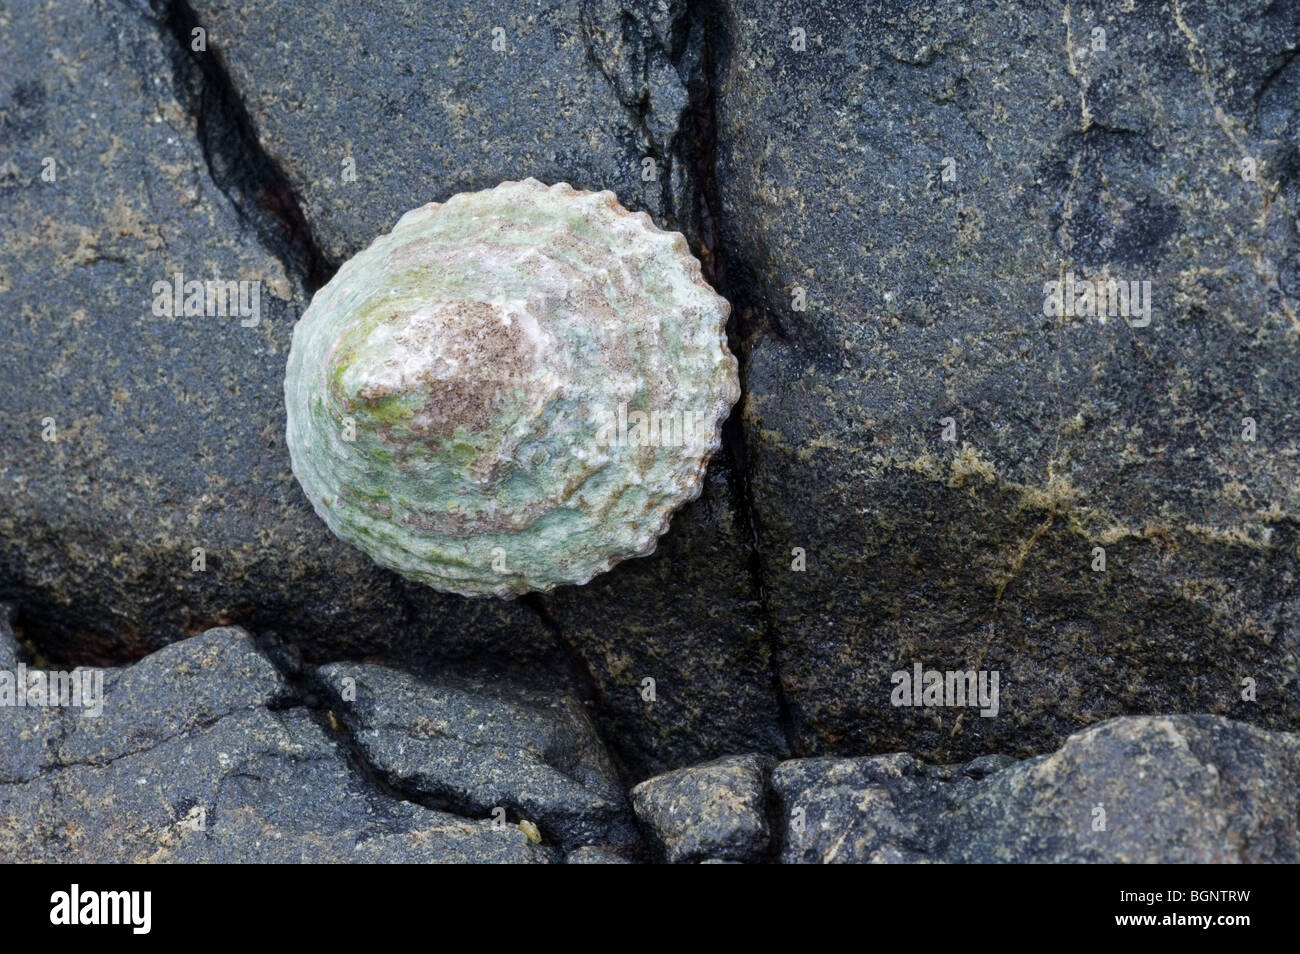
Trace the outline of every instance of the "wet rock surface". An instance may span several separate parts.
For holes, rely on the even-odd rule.
[[[759,860],[767,853],[770,835],[766,811],[765,777],[769,766],[763,756],[751,755],[728,757],[661,775],[638,784],[631,792],[631,801],[642,824],[649,830],[663,859],[671,863],[709,860],[745,862]]]
[[[984,757],[963,765],[933,766],[903,754],[853,759],[817,758],[785,762],[773,768],[771,784],[778,798],[783,863],[1290,863],[1300,848],[1294,783],[1300,768],[1300,738],[1293,733],[1272,733],[1214,716],[1116,718],[1070,737],[1058,752],[1019,763],[1003,757]]]
[[[174,644],[123,670],[95,670],[103,679],[102,713],[96,718],[89,709],[0,706],[0,749],[8,754],[0,775],[0,857],[7,862],[543,862],[560,860],[554,847],[535,844],[520,827],[431,810],[377,789],[347,756],[344,745],[311,711],[294,701],[291,688],[243,630],[225,627]],[[5,626],[0,633],[5,654],[19,661],[22,652]],[[25,742],[40,740],[38,753]]]
[[[1300,482],[1300,322],[1291,273],[1299,240],[1295,218],[1299,3],[1254,3],[1232,8],[1171,3],[1100,9],[971,2],[958,16],[936,4],[779,3],[740,0],[721,9],[717,99],[720,221],[733,302],[755,327],[746,364],[744,417],[765,593],[797,749],[807,754],[905,749],[947,761],[992,751],[1042,752],[1079,727],[1120,713],[1206,710],[1278,729],[1300,725],[1297,661]],[[1000,671],[1004,711],[993,720],[890,707],[890,673],[912,666]],[[1072,313],[1046,314],[1049,281],[1149,282],[1151,314],[1088,316],[1082,296]],[[1244,678],[1269,689],[1252,702],[1242,697]]]
[[[1294,733],[1272,733],[1209,715],[1114,719],[1070,737],[1058,752],[1028,761],[990,777],[955,815],[949,856],[956,861],[1021,861],[1150,863],[1295,863],[1300,852],[1296,779],[1300,766],[1300,738]]]
[[[400,790],[429,803],[442,804],[462,814],[487,818],[499,813],[513,824],[525,819],[537,825],[545,836],[566,846],[608,844],[629,847],[638,840],[617,774],[603,745],[581,704],[570,698],[553,699],[533,693],[513,693],[501,685],[425,682],[402,672],[382,667],[341,663],[320,668],[316,674],[333,710],[347,725],[371,765]]]
[[[2,88],[0,301],[26,328],[1,358],[0,438],[8,451],[0,462],[0,595],[21,601],[24,626],[53,656],[73,662],[120,663],[213,625],[235,623],[279,634],[316,662],[375,654],[415,671],[502,673],[603,703],[596,714],[627,763],[649,772],[748,747],[782,752],[785,743],[736,481],[720,457],[700,499],[679,515],[656,555],[552,600],[507,602],[451,598],[382,569],[328,533],[291,477],[285,444],[282,384],[292,325],[331,270],[417,204],[524,176],[614,190],[624,204],[700,241],[697,137],[688,102],[703,82],[702,25],[679,4],[559,4],[517,13],[468,6],[434,17],[403,4],[125,3],[82,25],[79,4],[7,4],[4,60],[17,66]],[[156,315],[154,285],[181,280],[246,282],[248,313],[190,314]],[[46,156],[55,160],[55,182],[40,179]],[[645,678],[660,687],[651,705],[642,697]],[[285,70],[286,42],[299,62]],[[500,27],[507,49],[491,48]]]
[[[260,240],[255,199],[215,170],[238,131],[163,19],[125,3],[88,19],[80,3],[4,3],[3,60],[16,68],[4,76],[0,190],[0,301],[19,332],[0,357],[5,394],[0,406],[0,594],[20,600],[25,628],[53,655],[75,662],[119,662],[219,623],[241,621],[296,637],[325,656],[384,647],[415,666],[497,656],[565,672],[555,641],[535,614],[520,604],[452,601],[382,570],[332,536],[312,511],[292,476],[284,442],[283,379],[291,328],[308,299],[299,263]],[[227,314],[194,314],[164,295],[167,314],[156,314],[155,283],[172,284],[179,273],[184,282],[218,280],[252,283],[226,303]],[[44,158],[53,158],[54,182],[41,180]]]
[[[102,695],[87,689],[81,706],[18,705],[4,694],[19,666],[48,675],[13,635],[2,606],[0,633],[0,861],[359,861],[619,864],[637,861],[720,863],[1285,862],[1300,858],[1300,738],[1212,716],[1131,717],[1111,720],[1072,736],[1054,753],[1025,761],[990,755],[959,765],[931,765],[904,753],[849,759],[818,757],[780,762],[755,754],[726,757],[624,786],[580,706],[503,685],[438,684],[378,666],[338,663],[308,674],[279,667],[241,628],[219,628],[168,646],[129,668],[77,670],[78,676],[101,679]],[[645,837],[631,823],[630,803]]]
[[[544,3],[515,8],[460,2],[441,3],[435,11],[394,0],[364,0],[360,3],[247,3],[242,0],[191,0],[193,22],[207,31],[267,150],[280,163],[325,257],[336,264],[357,253],[411,207],[530,176],[545,182],[567,181],[577,189],[613,189],[628,208],[649,211],[657,220],[673,212],[674,190],[686,187],[672,159],[689,95],[675,64],[685,44],[682,4]],[[679,191],[678,204],[691,198]]]
[[[565,859],[565,864],[629,864],[633,863],[623,856],[610,850],[597,847],[582,847],[568,854]]]
[[[1294,860],[1300,549],[1300,2],[1097,8],[1019,4],[811,3],[550,2],[519,10],[460,4],[131,0],[86,13],[72,0],[0,0],[0,304],[13,330],[0,354],[0,592],[21,639],[0,635],[0,667],[101,665],[108,706],[97,721],[61,709],[0,707],[0,857],[59,860],[225,859],[967,861]],[[333,269],[416,204],[526,176],[603,189],[686,235],[712,284],[734,304],[730,344],[741,358],[743,395],[699,499],[680,512],[656,552],[577,587],[512,602],[454,599],[382,570],[328,533],[293,480],[284,443],[283,376],[292,324]],[[915,666],[1000,674],[999,710],[891,705],[894,674]],[[1048,285],[1150,282],[1151,317],[1052,312]],[[186,313],[184,281],[241,281],[226,312]],[[360,695],[345,702],[334,677],[355,672]],[[769,782],[737,772],[752,757],[771,767]],[[629,807],[643,783],[639,835]],[[157,290],[181,276],[180,302]]]

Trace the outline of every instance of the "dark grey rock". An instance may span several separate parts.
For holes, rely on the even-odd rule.
[[[341,862],[555,862],[627,863],[640,853],[617,780],[582,708],[569,699],[549,700],[517,687],[433,684],[382,667],[342,664],[321,668],[316,681],[334,696],[334,712],[312,713],[247,632],[224,627],[172,645],[129,668],[81,671],[103,676],[102,715],[75,708],[0,706],[0,861]],[[783,863],[1295,863],[1300,860],[1300,734],[1270,732],[1215,716],[1121,717],[1075,734],[1055,753],[1020,762],[986,755],[962,765],[928,765],[909,755],[789,760],[773,767],[760,755],[733,756],[653,778],[633,788],[631,804],[666,860],[729,864],[768,859],[768,795],[777,827],[769,839]],[[0,603],[0,671],[31,665],[8,624],[9,608]],[[521,820],[541,826],[542,844],[531,841]],[[356,679],[356,700],[344,702],[345,678]],[[491,808],[506,807],[505,824],[493,824]]]
[[[700,153],[687,104],[703,80],[700,23],[682,4],[584,2],[509,11],[465,3],[432,16],[403,2],[246,4],[221,1],[116,5],[84,25],[80,4],[56,0],[32,18],[0,3],[14,27],[0,42],[0,55],[15,67],[0,82],[1,302],[26,328],[0,356],[0,441],[13,450],[0,464],[0,595],[21,601],[25,630],[53,657],[75,663],[120,664],[186,635],[231,622],[280,635],[313,664],[368,655],[427,672],[496,673],[600,701],[596,717],[632,771],[647,773],[738,750],[785,752],[767,639],[749,566],[749,537],[730,473],[720,460],[700,500],[680,515],[655,556],[549,601],[471,601],[443,595],[389,573],[332,536],[295,485],[283,439],[282,378],[291,330],[315,283],[416,204],[527,175],[616,191],[623,202],[689,234],[707,261],[694,168]],[[152,288],[179,272],[187,278],[260,281],[262,314],[253,328],[234,317],[155,317]],[[46,155],[57,160],[57,183],[39,179]],[[45,418],[54,418],[58,441],[41,440]],[[192,30],[202,27],[208,49],[192,51]],[[506,52],[491,50],[495,27],[505,30]],[[658,683],[654,702],[641,698],[646,677]],[[343,181],[343,159],[355,161],[356,181]],[[195,547],[204,549],[204,570],[193,569]],[[656,160],[649,182],[642,179],[644,158]]]
[[[938,763],[1001,750],[1024,756],[1056,748],[1069,733],[1121,712],[1210,711],[1278,730],[1300,725],[1298,549],[1300,206],[1300,3],[1257,0],[1230,9],[1151,5],[1094,12],[978,1],[955,16],[939,4],[554,2],[515,11],[460,3],[434,16],[395,1],[247,4],[226,0],[113,4],[87,20],[82,3],[1,1],[0,303],[16,327],[0,361],[0,599],[18,599],[26,645],[64,664],[122,662],[228,622],[279,635],[313,664],[367,656],[473,688],[489,673],[546,699],[582,699],[633,778],[742,750],[777,756],[906,750]],[[586,586],[514,603],[448,598],[382,570],[329,534],[294,484],[282,440],[281,378],[291,328],[315,284],[412,205],[525,174],[603,188],[690,237],[709,274],[734,301],[747,396],[699,500],[680,514],[654,557],[627,562]],[[163,668],[105,672],[141,698],[131,716],[80,728],[45,710],[0,714],[12,743],[0,751],[0,784],[43,785],[65,760],[142,759],[165,739],[195,737],[262,712],[287,720],[284,682],[246,642],[213,641],[206,663],[241,673],[239,693],[213,696],[198,676]],[[1152,325],[1043,316],[1042,284],[1067,272],[1153,281]],[[1000,716],[890,706],[890,672],[913,664],[1000,672]],[[261,282],[259,319],[154,316],[153,284],[176,275]],[[943,781],[925,767],[888,790],[852,843],[882,859],[941,850],[901,829]],[[865,776],[826,793],[825,810],[876,784]],[[211,48],[190,53],[188,28],[203,24]],[[1107,51],[1088,49],[1094,25],[1107,30]],[[807,31],[806,51],[789,48],[794,27]],[[1240,440],[1245,416],[1256,419],[1257,440]],[[957,441],[940,440],[943,417],[953,417]]]
[[[1300,300],[1288,286],[1300,244],[1297,228],[1300,3],[1075,8],[1069,23],[1060,5],[966,2],[959,15],[944,3],[735,0],[717,8],[718,182],[729,293],[748,331],[744,413],[764,585],[777,642],[776,660],[802,755],[904,750],[948,762],[996,749],[1026,755],[1056,748],[1071,731],[1120,713],[1207,711],[1281,730],[1300,724],[1298,542],[1300,515]],[[1004,704],[998,718],[890,706],[891,672],[919,662],[932,668],[999,670]],[[1072,271],[1079,278],[1151,281],[1153,309],[1150,325],[1044,315],[1044,285]],[[1093,27],[1105,30],[1106,51],[1091,50]],[[1243,678],[1255,680],[1258,701],[1243,700]],[[1256,420],[1256,441],[1242,440],[1245,417]],[[1257,160],[1256,182],[1242,175],[1244,158]],[[806,50],[792,50],[794,28],[806,31]],[[1095,547],[1105,548],[1105,571],[1094,572]]]
[[[653,557],[626,561],[581,588],[564,588],[546,597],[561,632],[582,657],[596,690],[602,727],[634,775],[643,776],[738,751],[757,750],[780,755],[788,754],[774,683],[768,635],[745,562],[744,536],[725,476],[716,466],[707,478],[702,498],[677,516]]]
[[[216,628],[182,642],[171,644],[126,669],[105,671],[105,706],[99,718],[81,714],[70,722],[67,735],[59,745],[59,758],[63,763],[98,762],[155,747],[159,742],[212,725],[232,714],[253,709],[286,706],[292,697],[289,687],[246,632],[237,628]]]
[[[60,735],[60,720],[57,712],[43,708],[18,708],[0,705],[0,772],[0,785],[27,780],[54,760],[52,747]],[[16,640],[12,626],[15,608],[12,604],[0,603],[0,678],[15,687],[30,661],[25,650]]]
[[[684,4],[544,2],[523,7],[496,7],[458,0],[439,5],[436,12],[398,0],[349,2],[248,4],[234,0],[193,0],[191,6],[242,96],[265,148],[281,165],[326,256],[337,263],[356,253],[411,207],[530,176],[547,183],[566,181],[577,188],[612,189],[629,209],[649,211],[659,220],[672,212],[673,143],[688,96],[672,60]],[[655,160],[655,174],[643,181],[643,158]],[[344,175],[347,159],[356,179]]]
[[[291,329],[307,299],[293,260],[267,250],[254,226],[256,203],[228,181],[223,191],[212,177],[239,131],[166,28],[140,5],[116,4],[88,19],[80,2],[53,0],[34,17],[24,4],[0,0],[0,14],[10,26],[0,38],[0,60],[11,66],[0,79],[0,148],[7,171],[0,178],[0,304],[23,328],[0,353],[0,444],[0,595],[18,600],[27,634],[54,657],[77,662],[118,662],[230,620],[282,632],[318,661],[379,649],[398,654],[411,665],[465,663],[488,656],[531,673],[560,659],[556,643],[534,612],[519,604],[454,600],[400,579],[332,536],[301,493],[290,471],[284,437],[282,382]],[[258,322],[246,328],[239,317],[160,317],[153,314],[153,284],[178,274],[189,280],[226,279],[261,283]],[[55,159],[56,181],[42,181],[43,158]],[[45,419],[53,418],[57,440],[42,440]],[[204,140],[199,142],[194,111],[202,107]],[[194,548],[204,549],[204,570],[194,570]]]
[[[854,759],[815,758],[785,762],[772,769],[771,783],[778,802],[780,857],[784,863],[1191,863],[1264,862],[1294,863],[1300,850],[1300,735],[1272,733],[1214,716],[1120,717],[1071,736],[1057,753],[997,768],[1008,760],[986,757],[963,766],[928,766],[905,754]]]
[[[741,862],[758,860],[768,851],[770,834],[766,811],[765,779],[769,761],[760,755],[729,756],[701,765],[675,771],[643,781],[631,790],[631,801],[639,819],[653,837],[663,857],[671,864],[709,859]]]
[[[543,862],[559,860],[552,849],[533,844],[521,830],[431,810],[393,796],[376,787],[350,763],[342,747],[305,708],[288,704],[284,683],[241,630],[223,628],[177,644],[132,667],[106,674],[102,723],[77,710],[0,708],[0,751],[12,759],[16,739],[35,734],[46,744],[43,758],[0,780],[0,862]]]
[[[14,604],[6,602],[0,602],[0,668],[12,670],[18,662],[25,660],[25,654],[18,642],[13,631],[13,621],[17,612],[17,608]]]
[[[1300,737],[1294,733],[1272,733],[1214,716],[1171,716],[1115,719],[1070,737],[1058,752],[1019,764],[986,779],[952,816],[948,859],[961,862],[1146,863],[1296,863],[1300,858]]]
[[[698,186],[692,169],[699,153],[687,112],[689,85],[702,83],[699,24],[680,0],[547,2],[511,10],[458,0],[441,6],[437,16],[398,0],[251,5],[233,0],[195,0],[193,8],[240,93],[265,147],[281,166],[325,255],[336,263],[354,254],[414,206],[526,176],[591,189],[611,188],[627,208],[649,211],[661,226],[683,230],[707,262],[710,253],[697,220]],[[564,588],[544,600],[600,702],[598,717],[629,767],[643,775],[747,748],[786,754],[768,647],[750,572],[748,530],[736,522],[739,505],[723,460],[716,462],[701,499],[679,515],[653,558],[626,562],[583,588]],[[642,698],[645,679],[656,681],[655,701]],[[356,181],[344,181],[343,162],[353,161]],[[654,175],[643,180],[644,160],[654,160]],[[503,35],[503,53],[491,45]]]
[[[594,846],[583,846],[566,855],[565,864],[631,864],[635,863],[623,855],[611,850]]]
[[[947,832],[942,812],[974,791],[974,779],[953,769],[928,766],[905,753],[854,759],[812,758],[782,762],[771,771],[771,785],[776,797],[782,863],[915,863],[934,859],[942,854]]]
[[[538,826],[545,841],[567,848],[592,844],[632,845],[637,839],[629,808],[608,755],[582,705],[571,698],[550,698],[497,685],[425,681],[401,671],[378,666],[341,663],[320,668],[317,679],[372,766],[402,791],[462,815],[489,819],[502,809],[508,822],[529,821]]]

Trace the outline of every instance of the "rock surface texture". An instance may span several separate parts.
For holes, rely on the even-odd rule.
[[[646,779],[626,792],[580,704],[507,685],[436,684],[384,667],[346,663],[305,670],[278,662],[241,628],[215,628],[119,669],[80,671],[102,676],[102,710],[0,705],[0,861],[212,861],[610,863],[659,860],[676,863],[1159,862],[1288,862],[1300,861],[1300,735],[1270,732],[1214,716],[1133,717],[1111,720],[1072,736],[1054,753],[1025,761],[992,755],[958,765],[931,765],[905,754],[842,759],[822,757],[773,762],[757,753],[727,757]],[[8,626],[11,608],[0,603],[0,670],[39,669]]]
[[[8,859],[445,859],[575,861],[1294,861],[1300,693],[1300,0],[1107,4],[816,0],[594,0],[424,6],[391,0],[121,0],[0,0],[0,307],[10,332],[0,353],[0,596],[13,610],[0,642],[0,673],[25,665],[102,671],[105,713],[0,705],[0,857]],[[695,500],[680,510],[652,556],[623,562],[588,583],[506,601],[446,595],[384,568],[331,534],[295,481],[285,440],[284,378],[293,325],[340,266],[414,207],[526,177],[615,193],[622,205],[684,235],[709,284],[732,304],[727,331],[742,391]],[[898,678],[919,668],[999,676],[996,708],[899,703]]]
[[[675,863],[700,860],[751,861],[761,859],[768,849],[770,835],[766,811],[765,777],[769,767],[758,755],[726,757],[706,764],[668,773],[642,782],[630,791],[633,805],[644,826],[653,833],[658,848],[667,861]]]
[[[1300,635],[1300,287],[1297,201],[1300,197],[1300,3],[1251,2],[1230,7],[1170,2],[1074,9],[1069,4],[966,3],[960,16],[936,4],[736,1],[719,16],[717,176],[733,303],[757,328],[745,366],[744,419],[769,623],[797,750],[811,752],[905,749],[947,759],[994,751],[1041,752],[1081,726],[1119,713],[1209,711],[1280,729],[1300,726],[1297,640]],[[890,708],[889,675],[916,662],[939,669],[999,670],[1005,699],[998,719]],[[1049,314],[1047,282],[1148,283],[1150,312],[1129,315]],[[1242,699],[1243,678],[1268,690]]]
[[[127,668],[103,671],[103,712],[97,717],[78,709],[0,707],[0,858],[7,862],[547,862],[561,859],[554,846],[535,844],[516,823],[495,824],[489,816],[470,817],[434,810],[398,797],[373,782],[325,720],[298,703],[290,686],[244,630],[224,627],[170,646]],[[0,634],[0,653],[17,662],[23,654],[6,627]]]
[[[446,595],[382,568],[329,533],[293,479],[284,435],[283,381],[293,325],[332,271],[416,205],[526,177],[614,191],[623,205],[687,236],[711,276],[714,243],[697,176],[707,133],[692,102],[706,92],[703,21],[680,5],[553,4],[513,13],[468,3],[432,18],[404,3],[132,2],[108,6],[88,20],[72,0],[0,0],[0,54],[9,65],[0,83],[0,302],[21,330],[0,356],[0,597],[20,601],[24,629],[54,657],[76,663],[117,664],[214,625],[233,623],[279,634],[316,662],[373,655],[424,672],[511,672],[557,691],[601,700],[597,718],[628,763],[652,771],[749,748],[786,752],[764,615],[751,565],[753,539],[733,440],[704,477],[701,497],[678,514],[656,552],[582,588],[555,591],[545,602],[473,601]],[[187,314],[185,282],[244,281],[246,308],[209,309],[202,293]],[[164,303],[154,288],[179,278],[182,297]],[[54,161],[54,182],[41,179],[47,157]]]

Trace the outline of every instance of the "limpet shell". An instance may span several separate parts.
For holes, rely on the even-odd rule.
[[[659,230],[645,213],[628,213],[610,191],[591,193],[529,179],[415,208],[350,261],[316,295],[294,329],[286,377],[287,441],[294,473],[316,511],[335,534],[393,570],[441,590],[465,595],[509,597],[587,581],[624,559],[653,553],[675,510],[698,496],[709,457],[720,447],[721,428],[739,394],[737,364],[724,338],[729,304],[709,287],[681,234]]]

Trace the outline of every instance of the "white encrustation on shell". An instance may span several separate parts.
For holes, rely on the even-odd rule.
[[[739,395],[737,364],[725,341],[729,303],[710,288],[681,234],[659,230],[645,213],[628,213],[609,191],[591,193],[529,179],[415,208],[350,261],[319,291],[294,329],[285,383],[288,446],[294,472],[314,508],[334,533],[385,566],[446,592],[507,597],[586,581],[624,559],[653,553],[675,510],[699,495],[707,462],[720,445],[722,426]]]

